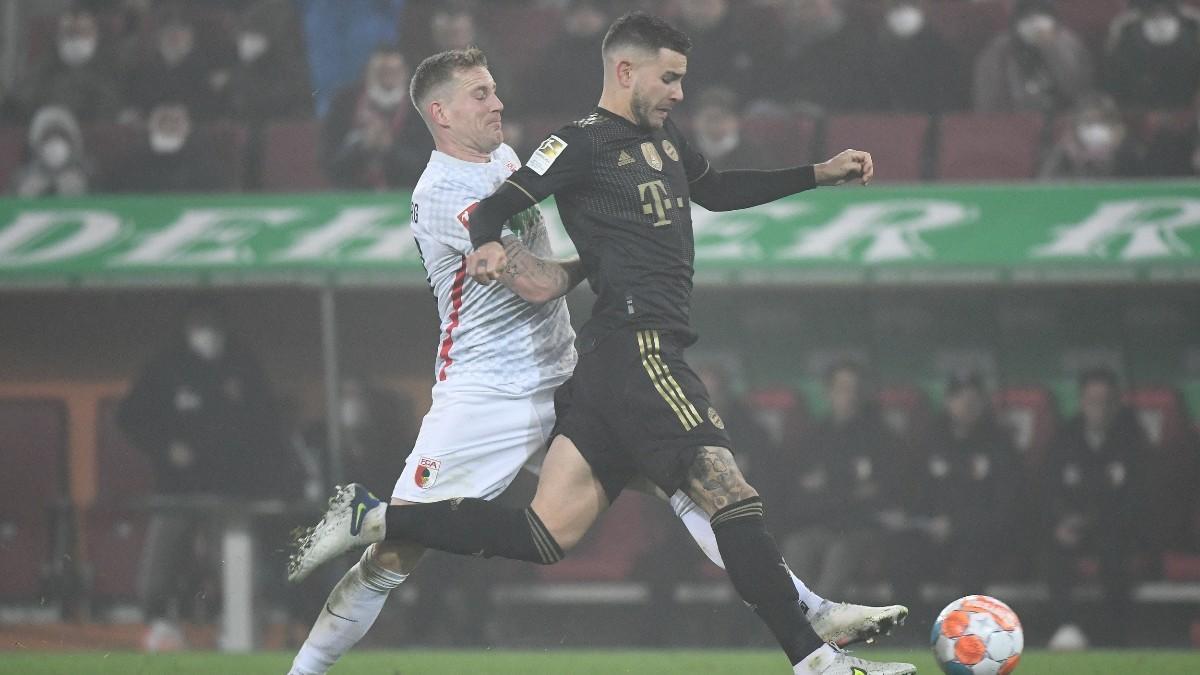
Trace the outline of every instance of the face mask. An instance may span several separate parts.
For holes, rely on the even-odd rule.
[[[186,136],[177,134],[152,131],[149,140],[150,146],[153,151],[158,154],[171,154],[177,152],[182,148],[186,141]]]
[[[1038,13],[1028,15],[1019,20],[1016,26],[1016,30],[1020,38],[1027,44],[1033,44],[1038,40],[1039,36],[1044,35],[1052,31],[1055,27],[1055,20],[1051,15]]]
[[[60,39],[58,43],[58,51],[61,61],[70,66],[78,66],[90,61],[96,51],[97,39],[93,37],[74,37]]]
[[[403,87],[397,87],[393,89],[386,89],[376,84],[369,84],[367,90],[367,94],[371,101],[377,105],[384,108],[391,108],[397,106],[405,99],[406,93]]]
[[[892,9],[888,14],[886,20],[889,28],[894,35],[904,39],[911,37],[920,31],[924,24],[924,13],[918,8],[909,4]]]
[[[239,57],[243,63],[249,63],[253,62],[266,52],[269,47],[269,41],[266,36],[260,33],[251,32],[241,33],[238,39],[238,47]]]
[[[62,168],[67,162],[71,155],[71,145],[66,139],[56,136],[45,141],[39,148],[39,156],[41,160],[48,168],[56,170]]]
[[[696,138],[697,145],[703,154],[710,159],[715,158],[721,158],[736,149],[740,141],[739,135],[736,131],[722,138],[710,138],[700,134]]]
[[[1151,17],[1143,21],[1142,30],[1147,41],[1157,46],[1163,46],[1175,42],[1179,35],[1181,27],[1179,19],[1172,15]]]
[[[1081,143],[1089,152],[1097,152],[1107,150],[1113,147],[1116,141],[1116,131],[1108,124],[1100,122],[1091,122],[1080,125],[1077,130],[1077,134]]]
[[[213,327],[198,327],[190,330],[187,335],[187,342],[192,351],[203,359],[211,361],[217,358],[222,354],[225,340],[224,335]]]

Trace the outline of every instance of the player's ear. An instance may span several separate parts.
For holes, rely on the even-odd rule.
[[[624,88],[629,88],[633,85],[635,66],[634,62],[628,59],[617,59],[615,66],[615,71],[618,84]]]
[[[427,105],[428,118],[432,124],[442,127],[449,125],[449,118],[446,110],[441,101],[433,98]]]

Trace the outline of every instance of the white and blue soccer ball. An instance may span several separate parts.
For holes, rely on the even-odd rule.
[[[954,601],[944,608],[938,616],[932,629],[931,646],[938,664],[946,675],[1007,675],[1015,670],[1020,660],[1024,645],[1023,632],[1019,619],[1013,610],[1004,603],[992,597],[981,595],[970,595]]]

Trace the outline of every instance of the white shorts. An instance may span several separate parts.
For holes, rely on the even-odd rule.
[[[555,420],[553,400],[555,387],[551,386],[527,396],[516,398],[485,391],[466,391],[435,387],[432,406],[424,418],[415,444],[391,497],[412,502],[425,503],[461,497],[493,499],[510,485],[524,465],[547,446]]]

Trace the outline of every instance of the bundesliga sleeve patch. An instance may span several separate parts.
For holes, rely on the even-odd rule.
[[[567,146],[567,143],[555,135],[551,135],[539,145],[532,155],[530,159],[526,164],[532,170],[539,175],[545,175],[545,173]]]

